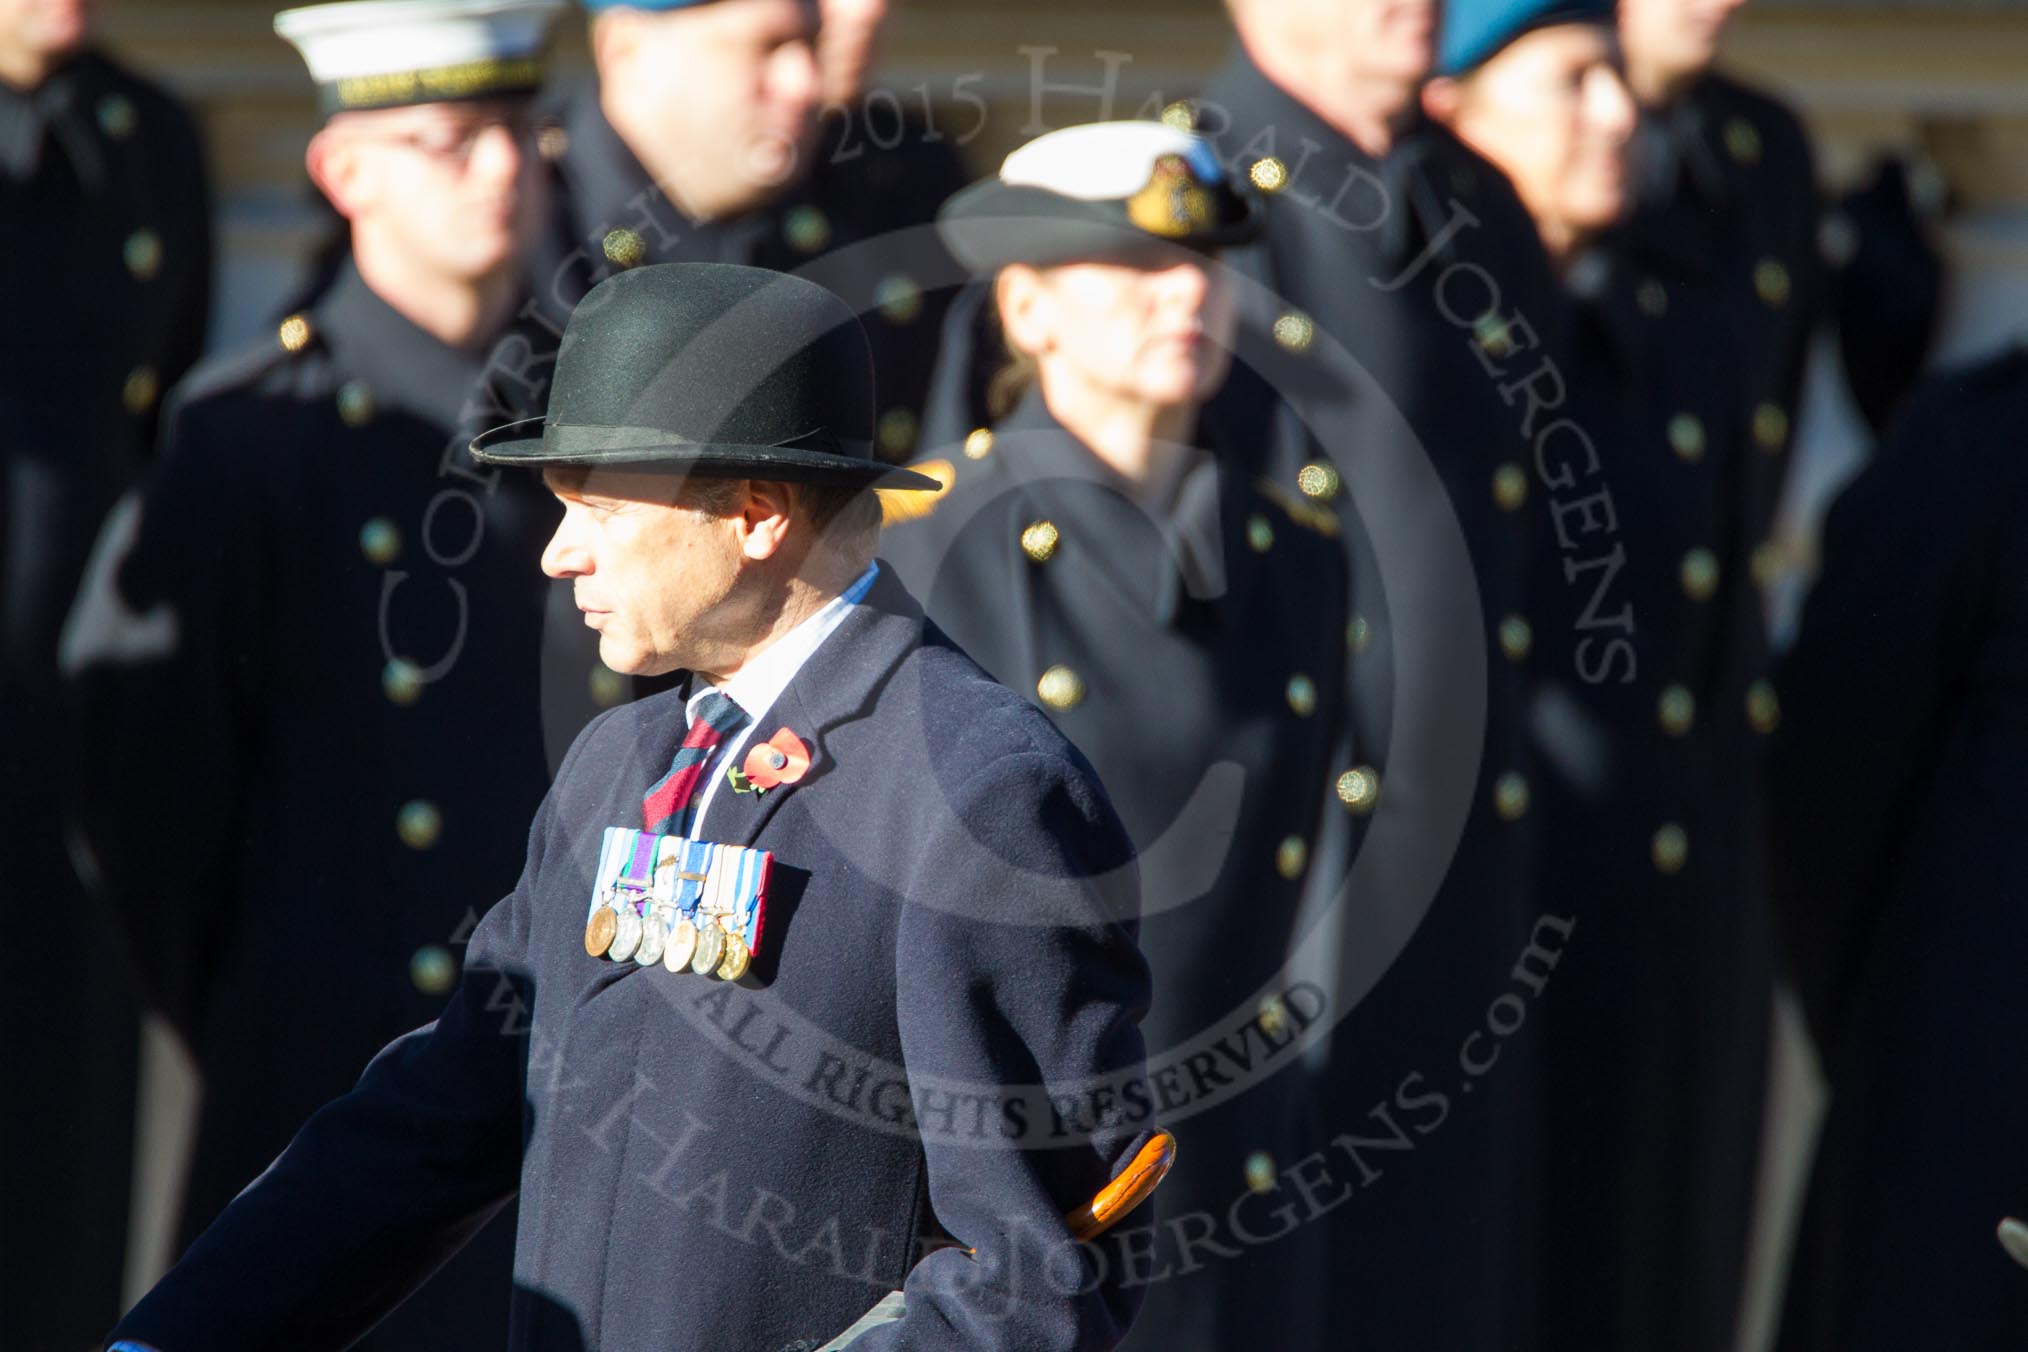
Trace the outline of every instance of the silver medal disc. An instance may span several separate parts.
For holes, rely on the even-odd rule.
[[[608,953],[613,960],[623,962],[629,960],[637,950],[642,940],[644,929],[640,918],[631,905],[623,905],[619,911],[616,934]]]
[[[643,934],[634,960],[641,966],[653,966],[661,961],[668,932],[665,915],[659,907],[650,909],[643,921]]]
[[[715,918],[701,918],[695,952],[691,962],[691,971],[701,975],[711,974],[715,971],[724,955],[725,933],[719,926]]]
[[[697,927],[688,919],[679,919],[670,933],[666,942],[663,956],[664,965],[669,971],[679,973],[687,970],[695,953],[698,936]]]

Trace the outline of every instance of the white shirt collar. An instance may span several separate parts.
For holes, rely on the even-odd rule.
[[[703,797],[696,815],[696,833],[702,837],[702,823],[723,778],[722,766],[733,763],[792,679],[870,591],[879,569],[877,561],[869,565],[847,589],[747,661],[738,672],[717,688],[734,700],[746,714],[749,720],[737,736],[721,744],[708,770]],[[714,687],[700,680],[685,704],[686,723],[694,722],[698,703]]]

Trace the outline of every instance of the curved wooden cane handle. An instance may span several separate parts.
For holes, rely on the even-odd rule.
[[[1121,1172],[1096,1194],[1092,1200],[1066,1213],[1065,1220],[1075,1239],[1081,1242],[1097,1237],[1134,1210],[1151,1195],[1172,1167],[1176,1156],[1176,1140],[1170,1132],[1158,1129]]]

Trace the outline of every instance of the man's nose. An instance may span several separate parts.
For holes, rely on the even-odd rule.
[[[575,538],[569,519],[560,523],[541,555],[541,570],[551,578],[566,579],[589,574],[594,570],[591,551]]]

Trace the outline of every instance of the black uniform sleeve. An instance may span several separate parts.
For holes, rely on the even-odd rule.
[[[187,1038],[200,1026],[219,952],[230,937],[248,777],[257,735],[250,711],[262,708],[261,671],[273,550],[261,500],[260,477],[220,450],[198,409],[172,410],[164,454],[140,489],[118,503],[106,522],[65,631],[62,654],[78,752],[71,774],[71,810],[88,871],[120,918],[147,995]]]
[[[530,915],[557,816],[553,791],[531,830],[524,871],[516,889],[489,911],[473,934],[461,983],[437,1021],[396,1041],[376,1056],[355,1088],[314,1115],[283,1154],[243,1192],[112,1334],[171,1352],[229,1352],[277,1347],[338,1348],[349,1346],[433,1273],[516,1193],[518,1186],[532,989],[527,961]],[[576,750],[558,775],[566,783]]]
[[[857,1338],[853,1349],[1104,1349],[1122,1339],[1139,1300],[1117,1263],[1086,1267],[1062,1216],[1101,1188],[1150,1134],[1120,1087],[1139,1078],[1144,1049],[1138,1025],[1149,999],[1149,975],[1133,941],[1134,887],[1117,821],[1063,759],[1039,754],[1002,757],[971,777],[950,803],[954,812],[923,857],[937,862],[937,876],[913,880],[911,898],[962,898],[958,903],[912,900],[905,913],[897,957],[900,1029],[927,1160],[929,1201],[939,1225],[963,1246],[938,1250],[918,1262],[905,1281],[905,1317]],[[1044,1086],[1057,1103],[997,1104],[988,1112],[984,1143],[969,1136],[979,1120],[960,1087]]]
[[[1790,973],[1820,1047],[1834,1035],[1897,858],[1982,607],[1989,553],[2004,538],[1975,471],[1962,462],[1966,428],[1950,413],[1951,387],[1946,383],[1913,406],[1872,462],[1836,501],[1826,521],[1821,576],[1809,599],[1799,640],[1782,667],[1779,688],[1783,722],[1770,753],[1771,846],[1777,920]]]

